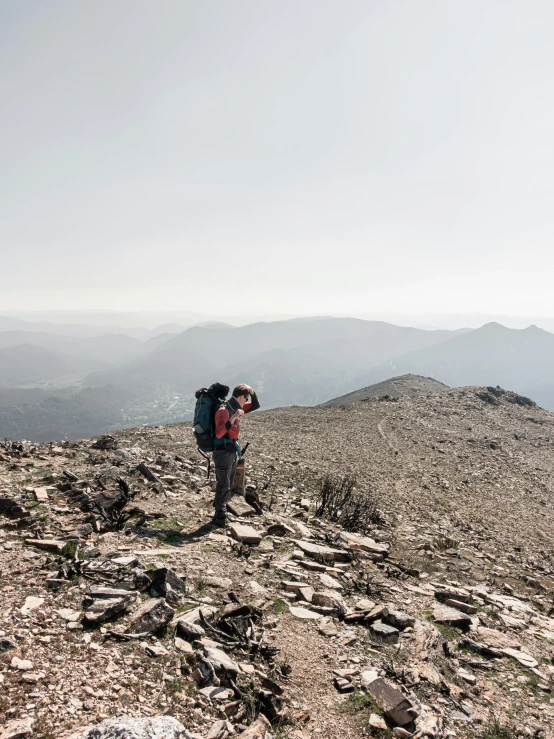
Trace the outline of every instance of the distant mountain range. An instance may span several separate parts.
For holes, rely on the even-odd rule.
[[[433,377],[451,386],[482,385],[498,385],[530,397],[540,405],[554,411],[554,334],[533,326],[520,330],[507,328],[497,323],[490,323],[479,328],[448,339],[439,345],[409,352],[391,359],[359,375],[355,380],[358,385],[375,383],[394,375],[412,373]]]
[[[345,318],[324,318],[253,324],[239,328],[212,326],[208,328],[196,327],[187,330],[163,343],[147,355],[112,370],[94,373],[85,379],[88,384],[97,385],[111,384],[145,392],[146,387],[171,385],[177,391],[190,393],[198,387],[216,381],[223,381],[232,386],[244,381],[257,388],[264,398],[264,407],[296,404],[311,405],[326,399],[330,393],[346,390],[360,373],[383,362],[412,350],[430,347],[452,336],[457,332],[433,331],[399,327],[384,323]]]
[[[554,410],[554,334],[535,327],[518,330],[492,323],[475,330],[433,331],[398,326],[379,321],[326,317],[250,324],[239,328],[214,321],[176,333],[164,332],[140,339],[121,333],[73,336],[38,330],[33,324],[0,332],[0,436],[37,436],[40,427],[41,441],[55,435],[75,438],[108,429],[147,423],[167,423],[191,418],[194,390],[218,380],[231,386],[246,381],[260,393],[264,408],[343,402],[350,392],[361,399],[374,384],[401,375],[421,375],[428,378],[427,387],[435,381],[451,386],[468,385],[499,385],[531,397],[541,405]]]

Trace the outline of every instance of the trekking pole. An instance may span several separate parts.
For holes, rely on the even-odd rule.
[[[250,444],[250,442],[247,442],[243,449],[241,451],[241,458],[244,457],[245,454]]]
[[[211,457],[203,452],[202,450],[198,450],[202,456],[206,459],[208,464],[207,473],[207,479],[209,479],[211,470]]]

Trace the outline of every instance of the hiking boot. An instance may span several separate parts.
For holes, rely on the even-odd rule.
[[[219,528],[224,528],[228,525],[229,521],[226,517],[218,517],[214,516],[210,522],[210,525]]]

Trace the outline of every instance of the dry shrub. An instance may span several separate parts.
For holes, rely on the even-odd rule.
[[[328,474],[324,479],[320,489],[315,497],[318,504],[316,516],[338,523],[345,531],[364,532],[374,525],[382,523],[382,517],[374,494],[368,491],[361,491],[356,488],[356,477],[352,475],[334,477]]]

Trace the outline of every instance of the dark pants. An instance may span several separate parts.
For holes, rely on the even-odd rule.
[[[227,504],[231,496],[231,488],[233,484],[237,462],[237,453],[234,446],[229,448],[214,451],[213,456],[217,483],[214,501],[215,513],[215,517],[221,519],[226,517],[227,509]]]

